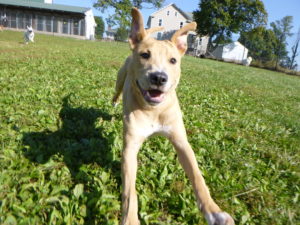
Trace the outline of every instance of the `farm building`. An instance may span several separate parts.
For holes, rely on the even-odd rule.
[[[229,62],[243,63],[242,62],[247,59],[248,51],[248,49],[239,42],[237,41],[225,45],[221,45],[216,48],[212,53],[213,56],[217,59]]]
[[[65,5],[55,4],[54,5],[52,0],[0,0],[0,24],[9,29],[26,29],[27,25],[31,25],[36,32],[48,33],[48,34],[64,36],[71,36],[84,39],[94,39],[96,23],[95,22],[92,10],[89,8]]]
[[[152,35],[155,39],[161,40],[170,39],[173,34],[182,27],[187,24],[193,21],[193,14],[190,12],[185,12],[178,7],[173,3],[166,6],[151,14],[148,19],[147,23],[147,27],[150,28],[162,26],[164,29],[163,31],[157,32]],[[208,36],[201,37],[194,32],[189,32],[188,43],[188,48],[187,53],[197,56],[202,56],[206,54],[208,42]]]

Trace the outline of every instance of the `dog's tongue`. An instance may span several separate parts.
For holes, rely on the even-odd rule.
[[[159,103],[163,101],[164,96],[163,92],[162,92],[158,90],[148,90],[146,95],[146,99],[147,99],[151,102],[155,103]]]
[[[154,98],[161,97],[159,96],[163,93],[161,91],[157,90],[149,90],[149,93],[150,97]]]

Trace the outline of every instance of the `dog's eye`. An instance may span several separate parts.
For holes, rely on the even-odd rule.
[[[175,58],[171,58],[170,61],[171,64],[176,64],[177,60]]]
[[[146,52],[142,53],[141,52],[140,56],[145,59],[149,59],[150,57],[150,53]]]

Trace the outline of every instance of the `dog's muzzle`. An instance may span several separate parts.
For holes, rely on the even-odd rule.
[[[152,105],[156,105],[160,103],[164,100],[165,94],[164,92],[158,89],[154,89],[144,90],[136,80],[136,83],[142,95],[146,102],[147,102]],[[159,82],[158,80],[157,82]]]

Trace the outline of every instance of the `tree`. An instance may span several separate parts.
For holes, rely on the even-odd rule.
[[[97,25],[95,31],[96,37],[97,39],[101,39],[103,38],[103,34],[105,29],[105,25],[103,20],[102,17],[95,16],[95,20]]]
[[[298,65],[297,64],[296,62],[295,64],[295,59],[299,54],[298,50],[299,46],[300,38],[300,28],[299,28],[295,43],[293,47],[292,48],[292,56],[290,58],[289,69],[294,70],[296,69]]]
[[[249,55],[254,58],[254,59],[263,63],[269,62],[274,60],[275,58],[275,49],[277,42],[277,40],[274,32],[270,29],[266,29],[265,27],[261,26],[253,29],[247,32],[241,32],[239,40],[243,45],[247,47],[249,51]]]
[[[115,35],[115,40],[118,41],[126,41],[128,37],[129,31],[126,27],[119,27],[117,30],[116,34]]]
[[[102,12],[103,12],[109,8],[113,8],[114,10],[114,14],[110,15],[110,19],[117,22],[119,26],[119,27],[126,28],[126,29],[130,27],[131,15],[131,9],[132,7],[136,7],[140,9],[142,8],[143,4],[149,4],[157,8],[161,7],[164,0],[96,0],[95,4],[94,2],[94,7],[98,9]]]
[[[214,40],[217,45],[223,42],[225,42],[231,39],[232,33],[238,33],[242,31],[247,32],[255,27],[265,25],[267,22],[267,13],[264,6],[263,2],[259,0],[200,0],[199,6],[199,10],[193,11],[194,18],[198,25],[197,28],[199,35],[209,35],[209,47],[212,48],[212,41]]]
[[[293,26],[292,25],[293,17],[291,16],[286,16],[279,20],[275,21],[270,24],[274,32],[277,39],[277,44],[275,48],[276,62],[275,68],[277,68],[278,64],[281,61],[285,59],[286,59],[288,53],[286,49],[287,43],[287,37],[291,36],[292,35],[291,30]]]

